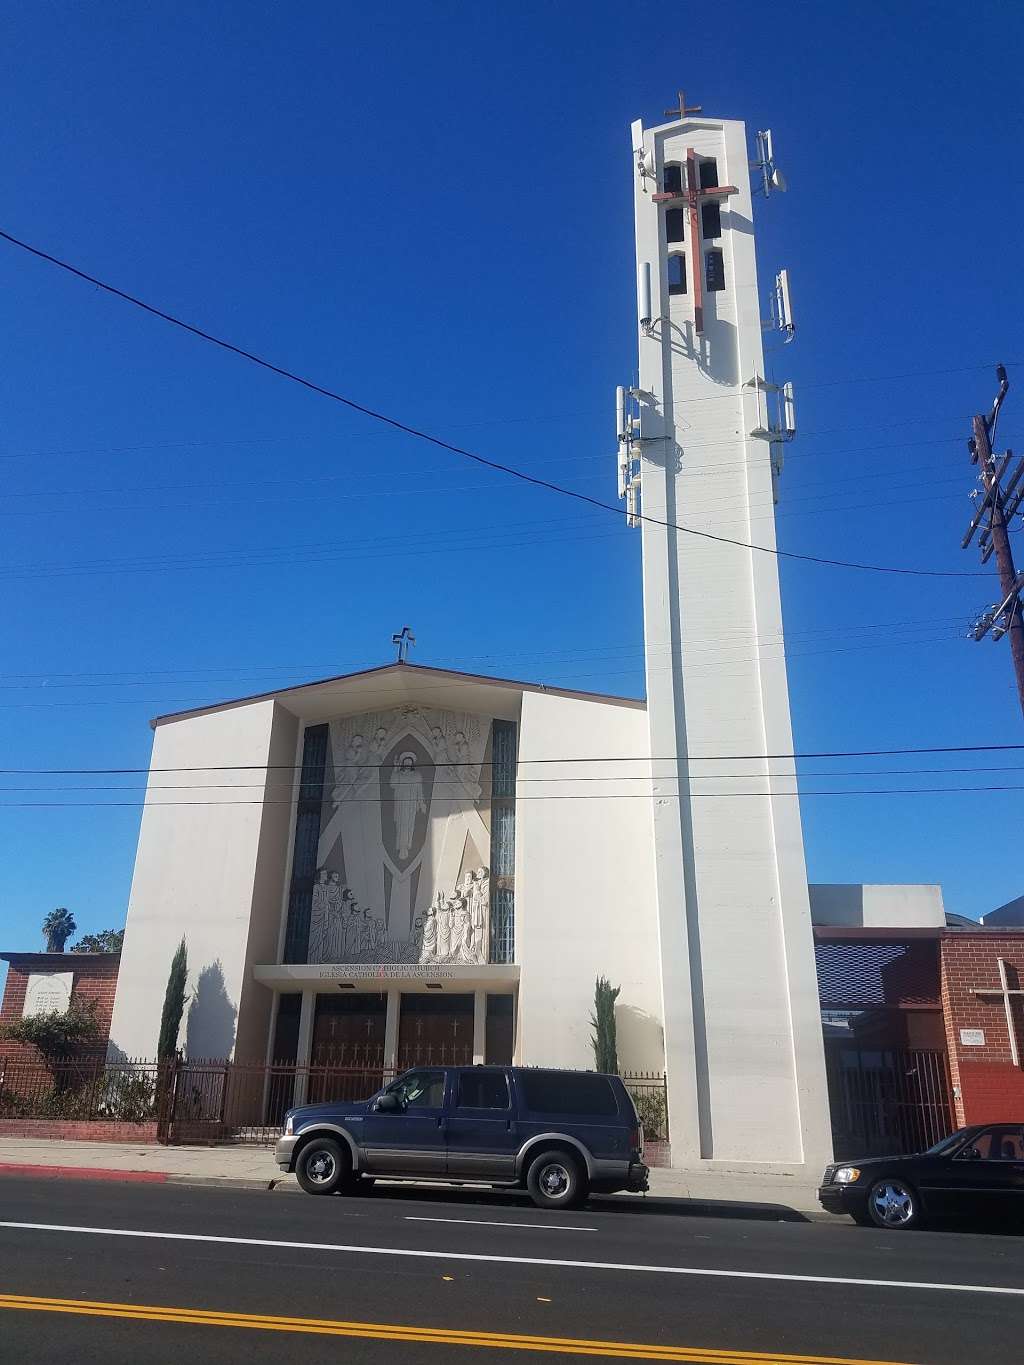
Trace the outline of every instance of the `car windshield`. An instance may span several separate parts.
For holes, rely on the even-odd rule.
[[[965,1128],[957,1130],[927,1149],[924,1155],[942,1155],[951,1151],[964,1140],[969,1130]]]

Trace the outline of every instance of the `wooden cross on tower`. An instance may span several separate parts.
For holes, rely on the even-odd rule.
[[[703,322],[704,263],[701,245],[701,204],[706,200],[723,200],[739,191],[732,185],[702,187],[700,183],[700,160],[692,147],[687,149],[685,185],[681,185],[679,190],[665,190],[652,195],[654,203],[670,203],[674,201],[685,204],[688,209],[688,238],[690,269],[694,302],[694,325],[696,334],[703,334]],[[681,91],[680,108],[685,105]]]
[[[1008,965],[1004,958],[997,958],[1000,984],[998,988],[976,989],[972,993],[978,996],[994,996],[1002,998],[1008,1032],[1011,1057],[1014,1066],[1020,1066],[1020,1056],[1018,1047],[1013,1005],[1015,998],[1024,1002],[1024,989],[1017,987],[1011,987],[1008,976]]]

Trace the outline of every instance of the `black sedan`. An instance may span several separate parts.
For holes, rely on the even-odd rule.
[[[922,1153],[839,1163],[827,1167],[818,1193],[820,1203],[828,1212],[851,1215],[858,1223],[893,1229],[908,1229],[920,1225],[930,1217],[958,1216],[1024,1218],[1024,1123],[1005,1123],[962,1128]]]

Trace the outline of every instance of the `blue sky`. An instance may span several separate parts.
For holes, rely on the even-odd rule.
[[[972,475],[963,444],[971,413],[992,401],[994,361],[1024,361],[1018,243],[1024,196],[1014,102],[1024,18],[1004,4],[806,5],[539,4],[269,4],[81,6],[2,4],[0,226],[276,361],[482,452],[606,498],[614,495],[612,389],[633,370],[635,342],[629,121],[658,122],[680,83],[712,113],[772,127],[791,191],[757,207],[762,280],[790,266],[799,339],[774,361],[796,384],[801,436],[789,451],[778,520],[781,545],[801,552],[962,571],[978,565],[959,549]],[[152,714],[388,660],[391,632],[410,621],[419,639],[415,660],[635,695],[643,692],[638,538],[608,515],[509,483],[298,390],[0,244],[3,351],[0,398],[0,767],[145,767]],[[964,624],[996,595],[986,579],[901,579],[783,563],[796,744],[803,750],[1013,742],[1024,739],[1006,646],[965,641]],[[975,915],[1017,894],[1022,793],[808,797],[802,802],[812,880],[942,882],[949,908]],[[85,931],[123,924],[140,813],[130,806],[24,807],[22,801],[134,802],[142,792],[73,792],[111,779],[32,779],[0,776],[0,923],[4,948],[32,948],[43,913],[63,903]],[[1024,755],[912,761],[905,768],[1010,768],[993,774],[833,776],[897,763],[805,763],[807,788],[1024,784]],[[1024,445],[1024,365],[1014,364],[1000,441]]]

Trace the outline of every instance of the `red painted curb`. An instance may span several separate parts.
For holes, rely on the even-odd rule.
[[[125,1171],[99,1168],[0,1163],[0,1175],[29,1175],[35,1177],[43,1177],[154,1183],[165,1183],[168,1178],[167,1173],[147,1171]]]

